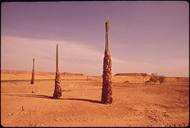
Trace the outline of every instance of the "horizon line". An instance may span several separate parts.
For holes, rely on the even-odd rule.
[[[168,77],[190,77],[188,76],[177,76],[163,75],[157,73],[153,73],[141,72],[117,72],[119,73],[112,74],[112,76],[116,76],[118,74],[147,74],[148,75],[155,74],[159,76]],[[32,71],[26,70],[15,70],[5,69],[1,69],[1,73],[4,72],[31,72],[32,74]],[[76,74],[80,74],[86,76],[102,76],[102,74],[100,75],[95,74],[97,75],[91,75],[83,73],[77,72],[59,72],[62,73],[67,73]],[[34,71],[37,73],[53,73],[53,74],[56,72],[46,71]]]

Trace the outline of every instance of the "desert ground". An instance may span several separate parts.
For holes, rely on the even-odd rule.
[[[145,81],[150,78],[147,76],[137,76],[133,75],[129,76],[113,76],[113,83],[112,87],[113,95],[113,104],[102,104],[100,101],[101,97],[102,81],[101,76],[87,76],[79,74],[62,74],[62,99],[53,99],[52,97],[54,89],[54,83],[55,73],[36,73],[35,78],[35,84],[30,84],[31,72],[1,72],[1,124],[4,126],[78,126],[151,126],[189,126],[189,78],[179,78],[171,77],[166,78],[164,82],[160,84],[145,84]]]

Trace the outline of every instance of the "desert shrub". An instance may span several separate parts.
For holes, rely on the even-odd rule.
[[[163,83],[164,82],[164,78],[166,77],[157,75],[157,73],[151,73],[151,77],[149,81],[151,82],[155,82],[156,84],[156,82]]]
[[[158,81],[159,79],[160,83],[163,83],[165,79],[165,77],[163,76],[159,76]]]

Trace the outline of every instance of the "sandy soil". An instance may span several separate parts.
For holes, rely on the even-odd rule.
[[[115,82],[113,84],[113,103],[108,105],[100,104],[101,94],[101,80],[87,79],[70,79],[62,81],[63,96],[60,100],[52,99],[54,88],[54,81],[50,80],[36,81],[34,85],[30,85],[30,81],[21,81],[1,82],[1,124],[4,126],[185,126],[189,125],[189,82],[169,82],[158,85],[151,85]]]

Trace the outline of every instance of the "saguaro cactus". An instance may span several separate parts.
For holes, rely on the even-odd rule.
[[[101,102],[105,104],[111,104],[112,102],[112,83],[111,79],[112,75],[112,63],[111,56],[109,48],[109,20],[107,17],[107,20],[105,24],[106,33],[105,36],[105,49],[103,63],[103,82],[102,93]]]
[[[55,81],[55,87],[53,95],[54,98],[60,98],[62,95],[61,83],[61,79],[59,71],[58,62],[58,45],[56,45],[56,68]]]
[[[35,62],[35,58],[33,58],[33,66],[32,73],[31,84],[34,84],[35,74],[34,70]]]

